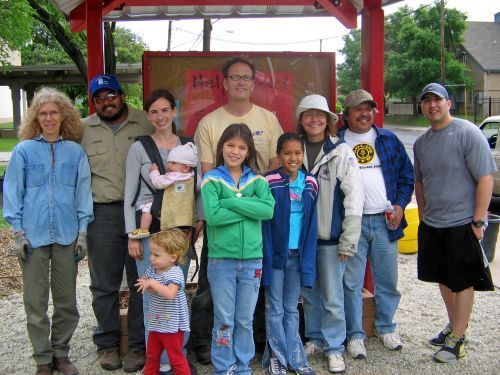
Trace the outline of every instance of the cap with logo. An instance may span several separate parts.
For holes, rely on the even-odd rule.
[[[373,99],[372,95],[368,92],[362,89],[358,89],[358,90],[351,91],[345,98],[344,103],[344,109],[355,107],[365,102],[369,102],[372,107],[372,108],[376,108],[377,104]]]
[[[123,91],[117,79],[114,75],[108,74],[101,74],[103,75],[98,75],[93,78],[90,83],[90,88],[91,96],[94,96],[96,92],[102,89],[107,89],[117,91]]]
[[[421,102],[423,98],[426,94],[430,93],[434,94],[443,99],[449,100],[449,95],[445,87],[438,83],[431,83],[426,86],[425,86],[420,95],[420,100]]]
[[[310,109],[317,109],[326,112],[334,124],[338,121],[338,116],[334,113],[330,111],[326,98],[320,95],[316,94],[312,94],[303,97],[297,107],[296,112],[298,118],[304,112]]]

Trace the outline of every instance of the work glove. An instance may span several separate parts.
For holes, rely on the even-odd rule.
[[[32,250],[30,246],[28,241],[25,236],[24,231],[22,231],[14,233],[14,237],[15,241],[13,249],[14,253],[21,259],[24,261],[27,261],[29,256],[30,255]]]
[[[87,233],[85,232],[79,232],[78,235],[75,246],[74,251],[74,259],[77,263],[82,260],[86,257],[88,248],[87,247]]]

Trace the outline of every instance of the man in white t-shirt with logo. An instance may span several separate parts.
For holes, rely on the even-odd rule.
[[[375,287],[376,316],[375,323],[376,334],[387,349],[398,350],[402,348],[402,342],[396,330],[396,324],[393,320],[401,295],[397,289],[398,269],[398,258],[397,240],[404,236],[403,230],[407,225],[404,215],[404,209],[411,200],[414,185],[413,168],[404,146],[394,133],[378,127],[373,123],[377,110],[377,104],[370,93],[364,90],[354,90],[346,96],[344,104],[344,120],[347,126],[339,130],[339,135],[354,151],[360,167],[365,195],[361,232],[357,253],[348,261],[344,278],[345,309],[347,332],[347,351],[353,358],[362,359],[367,357],[364,342],[366,335],[362,327],[362,289],[367,260],[369,258]],[[391,204],[394,209],[394,214],[391,220],[386,224],[384,212]]]

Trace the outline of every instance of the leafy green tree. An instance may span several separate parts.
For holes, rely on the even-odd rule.
[[[345,61],[337,67],[337,81],[339,88],[341,94],[346,94],[353,90],[358,89],[360,85],[360,34],[359,30],[351,30],[348,34],[343,37],[344,42],[344,46],[340,51],[345,57]]]
[[[0,0],[0,66],[8,66],[7,58],[10,52],[14,50],[18,50],[30,37],[31,29],[30,25],[32,17],[32,10],[25,1],[17,0]]]
[[[424,8],[414,11],[408,7],[404,7],[387,17],[386,24],[386,65],[385,88],[389,95],[401,98],[416,98],[422,88],[429,82],[440,82],[441,69],[440,20],[440,5],[438,4],[430,8]],[[463,63],[457,60],[457,48],[463,41],[463,35],[466,25],[466,15],[455,9],[446,9],[445,18],[445,58],[446,84],[451,85],[464,84],[464,79],[467,68]],[[471,87],[470,78],[465,83]]]
[[[439,82],[441,69],[440,50],[440,6],[436,5],[430,8],[426,7],[415,11],[407,6],[386,17],[385,30],[385,84],[386,100],[391,97],[416,99],[422,87],[429,82]],[[458,47],[462,42],[466,24],[466,15],[455,9],[446,9],[445,17],[445,57],[446,85],[464,84],[464,80],[468,87],[472,87],[472,81],[464,76],[468,69],[461,61],[457,60],[456,53]],[[352,30],[344,39],[346,45],[339,51],[346,56],[345,62],[338,67],[338,82],[341,93],[345,93],[360,86],[360,35],[359,30]]]

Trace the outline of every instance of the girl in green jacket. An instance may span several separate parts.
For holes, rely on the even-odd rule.
[[[255,353],[252,324],[254,311],[258,296],[262,270],[262,238],[261,221],[272,218],[275,203],[265,179],[256,173],[258,156],[250,129],[244,124],[231,124],[223,133],[217,146],[216,159],[216,168],[208,172],[203,179],[201,192],[207,225],[208,243],[208,278],[214,306],[214,325],[212,336],[211,358],[215,374],[237,373],[251,373],[249,365]]]

